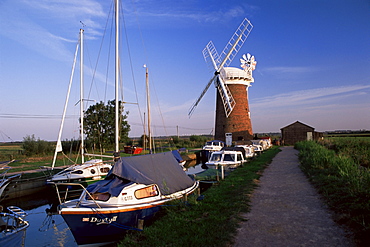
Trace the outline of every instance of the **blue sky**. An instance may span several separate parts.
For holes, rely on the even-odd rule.
[[[142,117],[145,111],[145,70],[142,65],[147,64],[150,73],[153,131],[155,135],[210,134],[214,128],[215,88],[211,87],[189,120],[187,113],[189,109],[213,74],[202,57],[202,49],[211,39],[220,53],[244,17],[249,19],[254,27],[249,37],[231,65],[237,67],[242,54],[248,52],[255,56],[258,63],[253,75],[255,80],[249,91],[249,100],[254,133],[267,132],[279,132],[281,128],[297,120],[314,127],[318,131],[345,129],[370,129],[370,14],[370,3],[366,0],[276,0],[180,1],[135,0],[123,2],[124,25],[121,57],[124,102],[139,102],[140,112],[136,104],[126,104],[132,130],[129,136],[140,136],[143,132]],[[112,1],[82,0],[0,0],[0,141],[21,140],[28,134],[44,140],[56,140],[64,105],[79,30],[84,22],[85,28],[85,98],[92,100],[89,104],[114,99],[113,66],[108,66],[110,30],[110,24],[106,25]],[[79,78],[79,69],[77,65],[63,139],[78,138],[78,118]],[[101,47],[99,65],[95,64]],[[93,81],[92,76],[95,66],[97,68]],[[104,32],[106,33],[102,47],[101,42]]]

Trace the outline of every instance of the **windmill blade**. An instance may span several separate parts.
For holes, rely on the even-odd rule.
[[[196,107],[207,91],[214,80],[216,79],[217,75],[218,74],[215,74],[208,83],[205,88],[202,92],[198,99],[196,100],[189,110],[188,114],[189,118],[191,117]]]
[[[236,103],[228,87],[224,82],[221,75],[218,75],[217,79],[215,81],[216,86],[218,90],[223,103],[224,108],[226,117],[227,117],[230,115],[236,104]]]
[[[217,71],[220,64],[220,58],[218,53],[212,41],[210,41],[203,50],[203,52],[202,50],[203,56],[207,64],[211,65]]]
[[[237,29],[234,34],[229,41],[222,52],[219,57],[222,61],[218,67],[217,71],[220,71],[224,66],[227,67],[231,62],[234,58],[248,37],[253,27],[253,26],[247,18],[245,18]]]
[[[251,59],[251,54],[249,53],[247,53],[247,60],[250,61]]]

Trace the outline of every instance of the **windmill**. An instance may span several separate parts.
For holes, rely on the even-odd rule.
[[[219,140],[225,140],[225,133],[233,133],[233,140],[249,140],[253,136],[252,132],[249,109],[248,102],[248,88],[253,81],[252,73],[256,64],[254,57],[249,54],[242,56],[241,63],[242,69],[232,67],[228,67],[241,48],[248,37],[253,27],[249,20],[246,17],[242,22],[226,45],[223,51],[219,55],[212,41],[207,44],[203,51],[204,58],[215,70],[214,74],[199,97],[190,108],[188,115],[190,118],[196,107],[213,82],[217,89],[215,133],[215,138]]]

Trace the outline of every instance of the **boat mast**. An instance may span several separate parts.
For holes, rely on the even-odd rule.
[[[146,66],[145,65],[146,69],[146,85],[147,103],[148,121],[148,130],[149,148],[149,153],[152,153],[152,145],[151,128],[151,124],[150,107],[150,97],[149,84],[148,71],[148,67]]]
[[[56,147],[54,155],[51,169],[53,170],[54,167],[56,162],[57,153],[62,151],[61,137],[65,119],[67,108],[69,100],[70,93],[73,80],[76,62],[78,52],[79,44],[81,42],[77,43],[75,52],[74,59],[72,67],[72,70],[69,83],[67,94],[64,107],[61,123],[58,136]]]
[[[81,45],[80,52],[80,119],[81,125],[80,129],[81,143],[81,162],[84,163],[84,114],[83,110],[84,106],[83,101],[83,76],[83,60],[84,56],[83,53],[84,49],[83,44],[83,36],[84,30],[82,29],[80,29],[80,47]]]
[[[115,37],[116,35],[115,44],[115,153],[117,154],[119,151],[119,110],[118,91],[119,71],[119,0],[115,0]]]

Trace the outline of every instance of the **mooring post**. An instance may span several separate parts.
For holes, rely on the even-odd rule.
[[[143,230],[144,220],[142,219],[138,219],[138,224],[137,228],[141,230]]]

